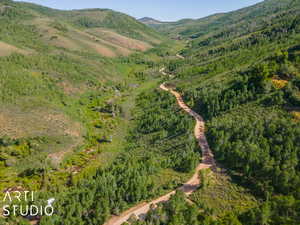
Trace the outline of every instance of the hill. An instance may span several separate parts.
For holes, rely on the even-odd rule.
[[[131,54],[135,51],[144,51],[158,44],[162,41],[162,36],[138,21],[131,17],[121,13],[106,9],[99,9],[77,10],[67,11],[57,10],[29,3],[17,3],[10,1],[0,1],[1,16],[5,19],[2,23],[15,23],[19,23],[18,26],[23,25],[23,30],[29,28],[34,29],[39,42],[50,47],[54,50],[58,48],[62,48],[66,50],[94,52],[104,56],[112,57]],[[35,46],[30,46],[29,43],[23,43],[18,39],[16,34],[15,40],[9,40],[9,37],[2,35],[2,41],[10,45],[10,48],[6,47],[6,54],[17,51],[18,41],[27,52],[37,50]]]
[[[151,25],[151,26],[153,25],[157,25],[165,23],[160,21],[159,21],[155,19],[148,17],[144,17],[138,20],[140,21],[140,22],[147,25]]]
[[[175,22],[167,23],[154,27],[160,32],[168,34],[173,37],[178,35],[185,38],[196,38],[207,34],[208,33],[212,33],[217,30],[221,30],[223,28],[230,27],[233,29],[241,29],[249,23],[251,23],[250,21],[254,19],[256,24],[252,23],[252,26],[261,26],[269,20],[271,19],[271,15],[276,15],[277,12],[281,12],[283,10],[291,4],[297,4],[297,1],[281,0],[273,1],[275,0],[266,0],[262,2],[255,5],[231,12],[227,13],[221,13],[212,15],[204,18],[198,19],[186,19]]]
[[[268,0],[256,5],[226,14],[221,14],[181,24],[170,24],[169,36],[179,35],[187,41],[186,47],[180,52],[185,59],[174,59],[170,60],[165,72],[171,74],[174,79],[169,79],[169,85],[177,88],[184,96],[185,101],[192,105],[194,110],[206,118],[208,141],[218,162],[226,167],[234,182],[250,189],[256,198],[263,203],[245,213],[232,211],[207,224],[284,224],[288,223],[297,224],[300,218],[298,214],[300,182],[299,158],[300,148],[298,140],[300,136],[299,112],[300,100],[300,54],[299,50],[300,32],[300,1],[288,1]],[[147,217],[147,222],[154,218],[161,218],[168,213],[169,222],[181,220],[181,224],[189,224],[192,218],[196,221],[200,213],[190,217],[184,217],[186,210],[191,210],[189,204],[183,201],[178,197],[174,197],[173,203],[163,204],[156,210],[151,211]],[[219,209],[217,205],[209,206],[211,197],[218,203],[217,194],[210,194],[213,184],[194,193],[192,199],[198,207],[204,210],[208,210],[205,218],[214,217]],[[178,207],[180,200],[182,208],[178,213],[173,207]],[[183,216],[172,216],[181,212]],[[228,192],[224,186],[223,194]],[[175,210],[170,214],[170,208]]]
[[[167,39],[150,28],[127,15],[107,9],[94,9],[67,11],[56,10],[34,4],[1,0],[0,5],[0,132],[0,194],[2,198],[3,191],[18,188],[34,190],[49,190],[49,182],[60,188],[67,187],[70,174],[76,174],[80,176],[87,171],[109,164],[121,152],[124,139],[130,118],[129,118],[137,93],[156,82],[155,76],[150,71],[160,63],[161,57],[157,55],[157,47],[161,48]]]

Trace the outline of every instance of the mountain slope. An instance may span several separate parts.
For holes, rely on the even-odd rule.
[[[278,5],[278,0],[266,1],[268,8],[264,4],[255,7],[254,18],[249,11],[242,18],[234,12],[228,14],[229,21],[224,21],[228,26],[217,25],[204,31],[200,36],[196,35],[192,41],[185,41],[186,47],[181,53],[185,58],[165,55],[165,67],[162,79],[181,93],[185,101],[195,111],[204,116],[208,126],[206,131],[209,144],[219,163],[224,166],[231,179],[224,178],[221,172],[201,174],[202,185],[187,202],[184,194],[178,193],[168,201],[151,208],[144,221],[140,221],[134,215],[129,219],[131,224],[174,224],[178,225],[203,224],[236,224],[240,225],[267,224],[277,225],[286,224],[297,224],[299,220],[299,194],[300,182],[299,178],[300,134],[299,121],[292,112],[299,110],[299,76],[300,70],[299,39],[299,4],[291,6],[284,0],[286,6],[274,11],[272,7]],[[93,182],[88,183],[91,191],[85,192],[86,186],[79,192],[75,190],[67,196],[60,195],[60,203],[79,214],[82,210],[79,201],[85,199],[82,193],[95,197],[85,209],[91,214],[83,218],[79,216],[73,219],[78,223],[88,224],[91,218],[100,224],[107,220],[107,215],[118,215],[138,202],[156,198],[148,196],[155,193],[155,184],[151,184],[153,170],[163,165],[177,169],[181,169],[183,164],[193,169],[195,155],[186,158],[190,151],[173,158],[177,151],[184,151],[194,149],[173,143],[169,145],[168,137],[175,137],[179,120],[185,131],[191,129],[184,125],[185,119],[178,117],[183,115],[164,94],[154,89],[152,93],[143,93],[139,98],[136,122],[140,125],[133,137],[128,139],[135,143],[128,153],[130,160],[122,158],[108,171],[99,171]],[[154,143],[160,146],[168,160],[162,162],[151,154],[159,152]],[[63,211],[60,215],[60,220],[68,221],[68,214]],[[206,18],[205,26],[214,21]],[[130,165],[128,170],[124,170],[123,164]],[[200,29],[197,27],[190,32],[197,33]],[[52,222],[45,218],[44,224]],[[255,202],[249,192],[255,196]],[[179,186],[174,185],[172,190]],[[265,17],[268,23],[264,23]]]
[[[180,35],[188,41],[185,49],[180,52],[186,59],[171,59],[165,71],[175,78],[169,81],[169,85],[175,86],[184,95],[185,101],[192,105],[194,110],[205,117],[208,125],[207,129],[208,141],[218,162],[225,166],[233,181],[245,187],[249,188],[256,198],[262,203],[258,206],[242,214],[240,210],[227,212],[224,216],[224,209],[216,204],[219,200],[210,201],[213,196],[209,189],[213,189],[210,184],[197,191],[193,196],[193,200],[198,208],[202,209],[206,215],[207,221],[212,220],[209,224],[240,224],[247,225],[268,223],[276,225],[287,224],[297,224],[299,220],[300,184],[299,176],[300,172],[300,147],[299,143],[300,131],[299,115],[300,101],[300,1],[287,1],[269,0],[253,6],[223,15],[216,15],[217,18],[205,24],[210,17],[197,21],[198,25],[183,25],[180,29],[185,31]],[[151,211],[146,217],[148,223],[154,218],[164,218],[167,213],[169,222],[181,220],[181,224],[189,224],[189,221],[197,221],[197,215],[185,217],[184,215],[173,217],[170,208],[178,207],[179,203],[175,198],[173,202],[162,204],[156,209]],[[182,211],[190,209],[189,204],[181,202]],[[163,219],[159,219],[158,223],[163,223]],[[178,216],[178,211],[172,213]],[[177,35],[176,31],[170,35]]]
[[[163,24],[155,27],[158,31],[174,36],[180,35],[181,37],[188,38],[195,38],[206,35],[207,33],[211,33],[215,31],[225,29],[229,27],[233,29],[242,29],[250,23],[253,27],[258,27],[262,26],[270,20],[277,12],[281,12],[287,8],[293,9],[293,5],[297,6],[297,1],[293,0],[266,0],[262,2],[255,5],[231,12],[227,13],[222,13],[213,15],[203,18],[195,20],[189,19],[181,20],[181,21]],[[251,22],[254,18],[256,22]],[[248,30],[244,30],[245,32],[249,32]]]
[[[138,20],[140,21],[140,22],[147,25],[152,25],[150,26],[157,25],[165,23],[160,21],[159,21],[155,19],[148,17],[144,17]]]
[[[2,23],[6,26],[10,23],[15,23],[11,26],[21,26],[23,23],[22,29],[34,30],[38,42],[54,49],[63,48],[66,50],[83,51],[87,51],[97,53],[101,55],[112,57],[120,55],[127,55],[135,51],[143,51],[148,49],[161,42],[163,38],[157,33],[150,28],[137,21],[133,18],[124,14],[110,10],[100,9],[64,11],[52,9],[28,3],[17,3],[10,1],[0,1],[0,11],[2,19],[4,19]],[[29,47],[27,50],[37,50],[30,47],[37,48],[26,44],[23,40],[19,40],[17,35],[14,37],[15,41],[7,40],[9,38],[2,35],[2,41],[7,41],[7,44],[14,45],[18,45],[18,41],[23,48]],[[2,32],[6,32],[2,27]]]
[[[0,192],[1,198],[4,190],[9,190],[19,187],[35,190],[49,189],[48,182],[53,183],[61,188],[68,187],[68,177],[73,173],[81,176],[81,172],[91,168],[96,168],[112,161],[123,150],[122,143],[128,126],[130,111],[134,104],[136,92],[148,88],[143,86],[143,82],[155,82],[155,76],[147,72],[152,69],[160,62],[161,58],[155,54],[157,45],[166,39],[153,30],[126,15],[109,10],[89,10],[67,11],[56,10],[33,4],[1,0],[0,5],[0,155]],[[113,137],[116,141],[112,142],[109,137]]]

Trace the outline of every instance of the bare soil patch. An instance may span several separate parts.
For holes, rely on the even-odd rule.
[[[7,56],[8,56],[13,53],[28,54],[29,52],[25,50],[21,49],[9,44],[0,41],[0,57]]]

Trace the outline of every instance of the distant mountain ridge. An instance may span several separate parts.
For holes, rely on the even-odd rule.
[[[154,25],[163,24],[167,22],[163,22],[150,17],[144,17],[139,19],[138,20],[138,21],[144,24],[149,25]]]
[[[184,19],[174,22],[168,22],[160,24],[153,26],[158,32],[166,34],[172,37],[192,38],[193,39],[198,37],[203,36],[214,31],[225,28],[229,26],[233,27],[234,26],[246,26],[247,23],[255,18],[257,25],[263,24],[265,19],[272,15],[284,10],[288,8],[296,8],[299,1],[295,0],[266,0],[251,6],[236,10],[231,12],[214,14],[203,18],[195,19]]]

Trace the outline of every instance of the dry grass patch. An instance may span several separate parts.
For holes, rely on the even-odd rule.
[[[213,210],[213,216],[220,216],[224,215],[229,212],[242,212],[254,207],[257,205],[256,199],[245,189],[237,184],[233,183],[230,177],[224,174],[218,173],[213,173],[209,171],[203,171],[203,175],[201,177],[202,187],[191,195],[191,200],[195,203],[201,208],[206,207]]]
[[[86,89],[87,88],[83,86],[81,87],[76,87],[69,82],[65,81],[61,81],[63,82],[58,83],[58,86],[63,90],[65,94],[70,95],[80,94],[84,93],[84,92]]]
[[[71,136],[76,137],[80,136],[81,128],[79,124],[72,121],[66,116],[60,112],[52,111],[47,111],[46,109],[23,111],[17,107],[8,107],[0,109],[0,122],[1,126],[0,131],[0,136],[8,136],[12,138],[21,138],[41,136],[48,136],[67,135]]]
[[[85,49],[79,45],[75,41],[70,38],[63,36],[60,31],[50,26],[50,25],[53,21],[49,19],[48,19],[39,18],[34,20],[29,24],[33,24],[37,26],[40,34],[43,41],[53,46],[59,47],[72,50],[75,50],[80,51]]]
[[[76,42],[71,39],[64,37],[60,35],[55,35],[56,38],[53,39],[53,36],[47,36],[47,41],[53,45],[57,47],[60,47],[71,50],[75,50],[80,51],[85,49],[81,47],[76,43]]]
[[[151,45],[145,42],[126,37],[109,30],[99,28],[95,28],[93,29],[88,29],[87,32],[91,33],[107,41],[119,46],[129,49],[134,50],[145,51],[152,47]]]
[[[291,113],[297,122],[299,122],[300,120],[300,111],[292,111]]]
[[[281,89],[285,87],[288,83],[288,82],[289,81],[276,78],[273,78],[272,81],[273,85],[278,89]]]
[[[114,42],[108,39],[109,40],[107,40],[101,36],[102,37],[98,37],[90,33],[81,31],[79,30],[74,30],[72,36],[72,37],[81,42],[83,42],[89,46],[92,49],[96,50],[99,54],[110,57],[114,57],[117,55],[121,55],[126,56],[132,53],[130,50],[117,44],[113,43]],[[114,53],[108,55],[107,52],[103,52],[103,47],[107,48],[109,50]],[[99,46],[101,46],[102,50],[101,48],[99,52]]]
[[[118,54],[118,55],[127,56],[131,54],[132,52],[132,51],[128,49],[117,45],[112,43],[113,42],[109,42],[102,39],[100,40],[97,39],[97,42],[100,43],[101,43],[114,49]]]
[[[32,21],[31,23],[37,26],[42,39],[47,43],[53,46],[59,47],[72,50],[81,51],[86,51],[88,50],[93,51],[103,56],[110,57],[115,57],[119,55],[126,56],[132,53],[132,50],[144,51],[152,47],[147,43],[122,36],[112,31],[100,29],[89,29],[85,31],[80,30],[73,27],[67,27],[68,29],[63,32],[51,26],[54,21],[50,19],[43,19],[39,18]]]
[[[0,57],[7,56],[8,56],[13,53],[28,54],[29,52],[25,50],[21,49],[9,44],[0,41]]]
[[[117,56],[115,52],[111,49],[107,47],[106,46],[91,42],[92,41],[82,40],[80,41],[85,44],[90,48],[94,50],[99,54],[107,57],[115,57]]]
[[[0,137],[5,136],[16,139],[20,138],[39,137],[49,137],[58,141],[56,144],[51,143],[44,146],[44,151],[49,152],[49,157],[55,165],[59,165],[66,153],[71,152],[76,147],[80,145],[83,141],[82,136],[83,131],[80,123],[73,121],[65,115],[60,112],[52,110],[46,111],[45,109],[26,111],[21,110],[16,107],[9,107],[6,109],[0,109],[0,122],[1,126],[0,131]]]
[[[67,35],[78,43],[78,45],[82,47],[83,49],[84,50],[89,49],[101,55],[108,57],[116,57],[117,55],[113,49],[113,47],[109,45],[104,45],[106,44],[99,42],[101,41],[97,41],[97,37],[95,37],[91,35],[79,30],[74,29],[69,31]]]

